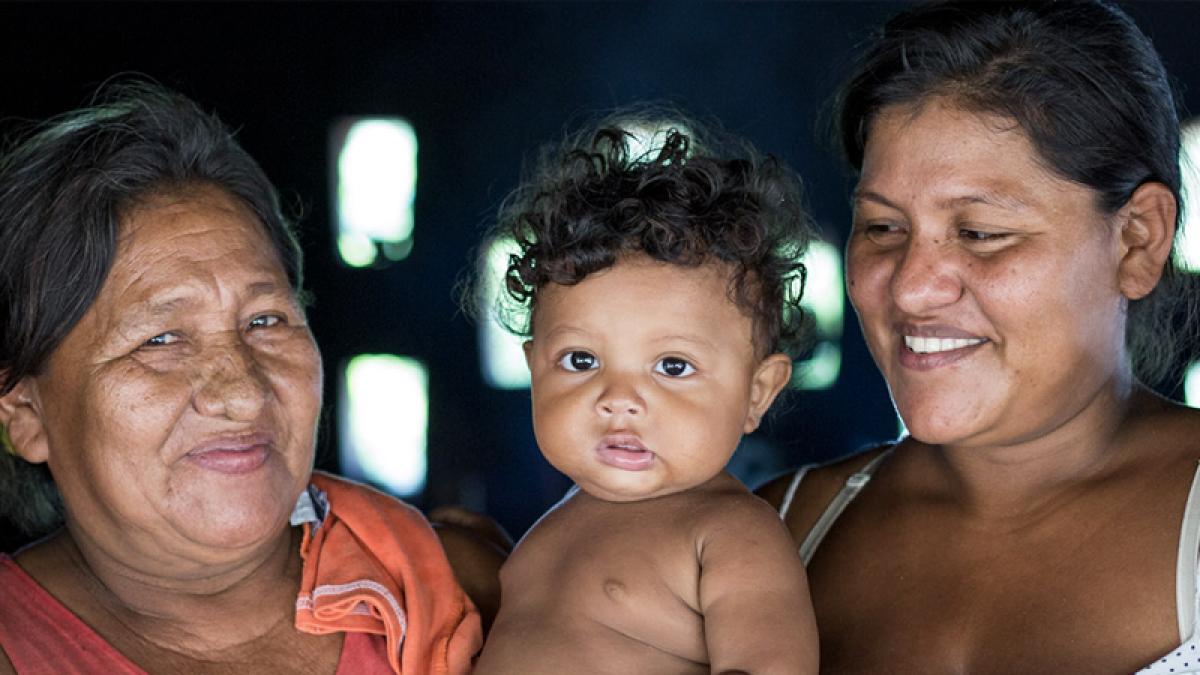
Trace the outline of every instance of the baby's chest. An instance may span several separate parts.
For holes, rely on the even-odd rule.
[[[693,549],[677,538],[667,536],[643,537],[632,527],[623,532],[591,533],[589,537],[573,531],[534,533],[519,545],[502,574],[505,609],[517,610],[509,603],[520,603],[522,612],[570,625],[589,626],[610,630],[614,636],[631,639],[687,659],[704,662],[707,658],[697,592],[700,569]]]

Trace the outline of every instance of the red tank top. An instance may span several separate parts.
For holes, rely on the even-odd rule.
[[[147,675],[144,671],[116,650],[78,617],[53,597],[8,556],[0,553],[0,646],[20,675]],[[359,674],[382,675],[389,672],[385,640],[380,636],[347,632],[339,660],[337,675]]]

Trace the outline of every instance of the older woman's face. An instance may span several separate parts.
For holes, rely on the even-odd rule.
[[[1095,192],[1049,173],[1041,166],[1025,134],[1011,120],[965,112],[936,99],[918,108],[885,109],[872,124],[854,204],[854,225],[847,251],[847,288],[872,353],[887,380],[895,405],[914,437],[927,442],[970,445],[1009,444],[1040,437],[1089,407],[1124,364],[1124,300],[1118,287],[1119,233],[1097,208]]]
[[[35,381],[47,438],[49,466],[63,495],[72,529],[151,556],[256,546],[283,534],[294,501],[309,478],[321,395],[321,367],[317,349],[276,254],[251,211],[224,193],[212,188],[196,188],[179,195],[158,197],[126,216],[112,269],[96,301],[52,356],[45,374]]]

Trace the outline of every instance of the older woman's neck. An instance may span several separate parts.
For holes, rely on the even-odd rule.
[[[197,566],[187,562],[138,560],[135,568],[80,533],[69,528],[48,544],[60,547],[61,559],[77,569],[78,584],[110,613],[113,619],[151,643],[184,654],[211,655],[252,643],[282,626],[290,629],[294,613],[295,591],[299,584],[302,563],[299,557],[299,532],[292,527],[281,531],[280,536],[243,555],[235,562]],[[149,568],[157,562],[161,569]]]

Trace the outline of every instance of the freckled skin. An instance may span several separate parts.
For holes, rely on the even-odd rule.
[[[1018,129],[932,101],[917,109],[885,112],[873,123],[855,203],[854,228],[847,247],[847,279],[868,345],[889,386],[898,410],[915,437],[931,442],[984,445],[1037,436],[1078,413],[1095,400],[1095,392],[1115,377],[1124,357],[1124,313],[1128,304],[1116,286],[1120,233],[1097,208],[1092,190],[1051,175],[1037,160],[1028,141]],[[971,357],[950,367],[921,373],[899,365],[903,324],[947,324],[989,341]],[[970,240],[974,232],[993,236],[993,241]],[[987,203],[988,194],[1005,195]]]
[[[315,636],[297,632],[291,622],[301,566],[295,530],[287,519],[311,472],[322,385],[320,356],[280,262],[254,214],[221,190],[194,185],[176,193],[156,195],[124,215],[113,265],[97,299],[52,355],[42,375],[24,380],[5,398],[7,421],[26,461],[48,463],[66,506],[66,529],[19,554],[16,561],[117,650],[149,672],[334,672],[341,647],[341,635]],[[237,472],[217,471],[197,459],[197,451],[241,443],[258,459]]]
[[[1152,253],[1136,232],[1155,230],[1169,247],[1175,215],[1174,200],[1164,186],[1145,183],[1115,215],[1100,211],[1095,192],[1047,172],[1024,135],[1010,120],[968,112],[936,97],[914,107],[886,108],[876,116],[869,130],[847,254],[847,285],[867,342],[910,432],[824,538],[808,567],[820,632],[822,669],[831,673],[1100,673],[1137,671],[1180,645],[1175,596],[1175,570],[1184,505],[1200,456],[1200,414],[1152,394],[1132,378],[1124,343],[1126,305],[1154,287],[1168,248]],[[835,494],[875,452],[807,473],[785,521],[796,542],[803,541]],[[936,362],[905,354],[903,336],[929,327],[987,340]],[[759,489],[774,504],[781,502],[788,476]]]
[[[46,373],[37,383],[46,420],[50,467],[76,526],[92,537],[114,541],[150,557],[163,548],[208,559],[213,550],[236,549],[280,537],[295,498],[307,482],[311,468],[321,385],[319,354],[271,246],[244,207],[214,195],[206,201],[183,200],[144,207],[133,212],[121,235],[116,260],[98,299],[52,357]],[[233,478],[197,468],[186,455],[209,438],[253,430],[271,434],[273,447],[264,470]],[[282,316],[286,322],[269,326],[250,325],[259,316]],[[251,284],[272,284],[275,291],[252,297]],[[145,341],[168,332],[170,344],[147,345]],[[150,307],[177,299],[178,304],[153,314]]]
[[[550,286],[541,290],[527,355],[531,371],[535,432],[545,457],[579,486],[534,526],[502,567],[502,606],[475,672],[479,675],[515,673],[810,673],[816,670],[815,636],[802,564],[776,513],[723,470],[742,433],[752,431],[790,374],[790,361],[783,354],[762,358],[753,347],[751,322],[726,296],[727,273],[720,267],[682,268],[631,256],[573,286]],[[635,437],[655,458],[647,468],[628,471],[603,460],[604,438],[615,433]],[[592,359],[571,359],[582,352]]]

